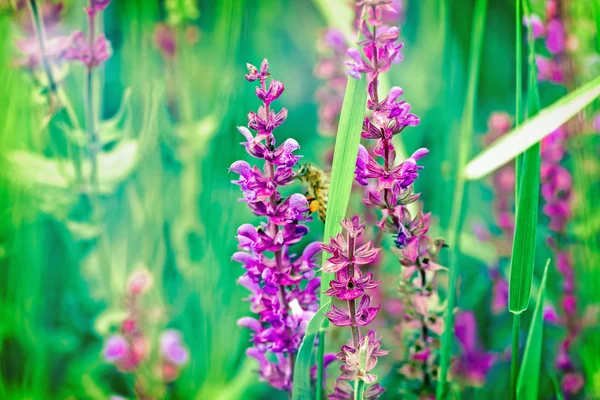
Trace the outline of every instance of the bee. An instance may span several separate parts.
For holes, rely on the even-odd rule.
[[[329,174],[318,168],[310,164],[303,164],[300,168],[296,176],[301,182],[307,186],[306,198],[309,202],[309,210],[312,214],[318,210],[320,220],[324,223],[326,218],[328,197],[329,192],[330,180]]]

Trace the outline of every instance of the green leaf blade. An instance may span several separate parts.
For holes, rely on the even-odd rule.
[[[517,399],[532,400],[538,399],[539,384],[543,335],[543,327],[544,323],[543,316],[543,309],[547,276],[550,262],[549,258],[545,266],[533,318],[529,330],[524,352],[523,359],[517,384]]]
[[[325,317],[325,314],[330,305],[330,300],[321,307],[308,323],[304,338],[299,348],[295,362],[293,381],[292,399],[297,400],[305,400],[312,399],[312,395],[310,373],[313,349],[316,338],[321,328],[322,323]]]
[[[359,144],[367,96],[366,79],[357,80],[348,78],[334,150],[327,210],[323,242],[327,242],[330,238],[341,232],[340,223],[345,216],[349,202]],[[307,357],[311,356],[313,351],[314,337],[308,335],[308,330],[302,343],[295,363],[292,398],[296,400],[309,398],[301,396],[311,393],[310,384],[310,369],[304,364]],[[318,313],[310,320],[309,325],[318,319],[320,328],[325,328],[328,322],[323,315],[328,309],[332,301],[324,294],[327,289],[332,278],[332,274],[321,274],[320,309],[324,312],[322,317]],[[319,369],[317,388],[318,394],[322,385],[320,381],[323,364],[323,360],[320,356],[317,362]],[[319,346],[319,354],[323,354],[324,335],[320,335]],[[328,257],[327,253],[323,253],[322,264]]]
[[[522,125],[503,136],[470,161],[465,170],[465,177],[469,180],[477,180],[493,172],[541,140],[566,122],[589,104],[600,95],[600,77],[592,80],[578,89],[568,94],[553,104],[545,108],[534,117],[527,120]]]

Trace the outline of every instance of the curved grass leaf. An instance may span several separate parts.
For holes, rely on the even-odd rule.
[[[523,359],[517,385],[517,399],[532,400],[538,399],[539,384],[543,335],[543,309],[547,276],[550,262],[549,258],[545,266],[535,309],[528,335],[525,347]]]
[[[300,346],[295,362],[292,397],[295,400],[304,400],[312,399],[312,394],[310,374],[310,370],[312,366],[312,355],[316,338],[321,328],[322,323],[325,317],[325,314],[330,305],[331,301],[328,301],[321,307],[309,322],[303,341]]]
[[[541,111],[533,118],[528,119],[522,125],[503,136],[470,161],[465,170],[465,177],[469,180],[477,180],[493,172],[541,140],[583,109],[595,99],[600,96],[600,77],[597,77],[581,87],[565,96]]]
[[[334,150],[334,156],[332,166],[328,205],[323,241],[327,242],[330,238],[341,232],[340,222],[345,216],[349,202],[360,138],[360,134],[367,98],[366,79],[357,80],[349,78],[347,83]],[[303,393],[310,392],[310,381],[309,370],[299,364],[299,358],[307,356],[299,353],[295,364],[294,383],[294,390]],[[326,311],[330,301],[324,293],[327,289],[332,278],[332,274],[322,274],[321,283],[320,306]],[[314,337],[311,341],[306,335],[301,347],[306,352],[313,352]],[[322,375],[322,357],[317,361],[319,370],[317,388],[319,393],[322,386],[320,379]],[[323,354],[325,336],[321,333],[319,343],[319,355]],[[327,253],[323,253],[322,265],[328,257]],[[321,317],[324,329],[328,321]],[[306,340],[310,341],[311,345],[305,346]],[[317,318],[317,313],[310,322]],[[292,397],[296,400],[301,397]]]
[[[446,328],[442,336],[442,343],[439,378],[436,390],[438,399],[444,399],[447,394],[446,384],[454,338],[454,310],[457,295],[456,291],[459,273],[458,268],[458,260],[460,255],[461,239],[461,227],[463,220],[465,181],[463,174],[463,170],[470,155],[473,130],[474,111],[477,99],[480,66],[485,30],[485,23],[487,12],[487,0],[477,0],[473,18],[469,65],[467,94],[463,111],[458,142],[458,163],[456,167],[454,193],[450,226],[448,232],[448,242],[452,247],[450,258],[450,267],[448,289],[447,310],[445,318]]]

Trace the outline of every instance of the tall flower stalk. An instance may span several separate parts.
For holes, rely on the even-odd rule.
[[[564,161],[567,156],[567,142],[575,133],[574,125],[568,124],[557,129],[542,140],[541,147],[541,193],[545,203],[543,211],[549,219],[548,227],[551,233],[547,240],[549,247],[554,251],[557,268],[563,279],[562,285],[563,295],[561,303],[567,334],[560,344],[555,366],[562,372],[562,389],[567,396],[573,396],[580,392],[584,385],[583,375],[577,370],[573,361],[571,346],[581,329],[580,322],[577,316],[577,303],[575,287],[573,258],[569,244],[567,226],[572,217],[572,174],[564,165]],[[568,52],[568,36],[564,22],[565,7],[562,1],[547,0],[545,21],[534,15],[525,22],[529,25],[534,38],[544,38],[545,47],[550,56],[549,58],[538,56],[536,62],[539,71],[538,80],[543,81],[547,80],[559,85],[573,86],[573,67]]]
[[[290,138],[277,147],[273,131],[285,121],[288,111],[284,108],[277,112],[272,109],[272,103],[280,97],[284,90],[284,83],[270,78],[268,61],[264,59],[259,69],[249,63],[246,78],[249,82],[257,82],[256,95],[263,102],[257,113],[250,111],[248,127],[238,127],[246,139],[243,145],[249,155],[263,161],[260,167],[241,160],[233,163],[229,170],[240,175],[240,179],[233,182],[241,187],[244,196],[242,200],[255,215],[266,218],[258,227],[246,223],[238,229],[238,242],[241,250],[233,255],[234,260],[241,263],[246,271],[238,281],[251,292],[250,300],[252,310],[258,317],[245,317],[239,320],[239,325],[250,328],[253,332],[251,339],[253,346],[246,353],[258,361],[261,380],[265,381],[275,388],[291,391],[295,356],[302,340],[308,322],[318,308],[317,294],[319,289],[320,279],[316,277],[314,257],[320,250],[318,242],[307,245],[301,255],[297,256],[290,252],[290,246],[297,243],[308,233],[308,228],[301,223],[307,219],[306,214],[309,209],[306,197],[297,193],[283,198],[279,188],[293,184],[295,177],[292,167],[298,162],[300,156],[292,154],[300,147],[297,142]],[[256,131],[254,136],[248,128]]]
[[[97,156],[100,150],[100,145],[99,136],[96,124],[96,106],[94,103],[95,96],[94,91],[94,70],[109,58],[111,50],[110,45],[104,34],[96,36],[96,16],[109,5],[110,0],[89,0],[88,6],[84,9],[87,15],[88,27],[87,39],[83,32],[79,31],[75,32],[72,36],[72,44],[66,54],[66,59],[76,60],[84,64],[86,68],[86,81],[85,98],[86,128],[88,136],[88,153],[91,165],[90,180],[93,188],[97,188],[98,180],[98,173]]]
[[[162,398],[166,395],[166,384],[177,379],[181,370],[189,360],[189,352],[183,343],[182,336],[179,331],[173,329],[163,330],[157,341],[158,346],[154,346],[153,337],[148,333],[155,330],[153,326],[159,320],[157,310],[150,309],[143,304],[143,297],[152,287],[152,276],[147,269],[141,269],[134,272],[130,277],[128,281],[124,305],[126,316],[120,324],[119,333],[114,334],[106,340],[103,352],[105,361],[115,366],[120,372],[134,375],[134,391],[136,398],[147,400]],[[158,348],[158,352],[154,353],[154,348]],[[153,314],[153,318],[146,317]],[[153,372],[148,375],[147,371]]]
[[[367,390],[364,385],[374,383],[377,377],[369,372],[377,365],[377,358],[389,352],[380,349],[380,340],[375,336],[375,332],[371,329],[364,337],[360,331],[360,327],[369,325],[378,313],[379,307],[371,307],[371,299],[366,291],[377,287],[380,283],[373,280],[373,275],[369,273],[363,275],[359,267],[375,262],[379,249],[373,248],[370,241],[358,247],[357,240],[364,232],[364,226],[356,215],[351,219],[345,219],[340,223],[346,234],[340,233],[321,248],[332,255],[322,269],[326,273],[335,273],[336,277],[330,283],[330,288],[325,294],[336,298],[345,304],[343,309],[332,304],[331,310],[326,313],[326,317],[337,327],[350,327],[351,337],[347,344],[342,346],[340,351],[336,356],[342,363],[340,368],[341,372],[333,392],[328,398],[333,399],[342,399],[361,398],[376,399],[385,391],[379,384],[372,384]],[[354,384],[349,386],[348,381]]]
[[[443,308],[435,291],[435,275],[442,268],[434,261],[444,241],[430,239],[426,234],[429,227],[429,214],[424,214],[420,211],[413,217],[406,206],[416,201],[419,196],[413,193],[412,186],[422,168],[416,162],[429,152],[424,147],[415,152],[406,160],[395,166],[396,152],[391,139],[409,126],[417,126],[420,122],[419,118],[410,112],[412,107],[407,102],[398,100],[403,93],[401,88],[394,86],[385,97],[378,92],[380,74],[385,73],[392,65],[402,60],[401,44],[397,43],[399,35],[399,28],[383,26],[382,16],[385,11],[393,11],[390,0],[364,0],[357,3],[361,8],[360,32],[364,38],[358,42],[362,50],[350,49],[348,54],[352,61],[348,63],[350,76],[358,78],[365,73],[368,86],[368,99],[367,106],[372,114],[364,119],[362,134],[363,138],[377,141],[372,152],[361,146],[357,164],[356,181],[366,186],[372,178],[377,185],[368,190],[364,202],[367,207],[380,211],[381,217],[376,226],[383,231],[394,235],[395,251],[400,258],[402,269],[400,293],[406,306],[402,329],[407,349],[404,356],[402,372],[409,378],[417,378],[422,382],[417,391],[424,394],[434,393],[433,378],[435,371],[436,350],[443,327],[441,316]]]

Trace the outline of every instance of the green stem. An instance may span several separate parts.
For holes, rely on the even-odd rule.
[[[519,337],[521,317],[520,313],[513,314],[512,337],[511,367],[511,399],[516,400],[517,383],[518,379],[519,371]]]
[[[515,78],[516,86],[515,128],[518,128],[523,121],[522,108],[522,23],[521,0],[515,0],[516,14],[515,20],[516,32],[515,42],[516,48],[516,80]],[[521,172],[522,154],[519,154],[515,160],[515,208],[518,203],[519,185]]]
[[[93,64],[87,65],[86,76],[86,110],[87,122],[88,140],[89,142],[88,149],[91,166],[91,174],[90,176],[91,186],[93,190],[98,189],[98,173],[97,158],[98,137],[95,124],[95,118],[94,95],[93,91],[94,87],[93,82],[94,68]],[[93,13],[89,13],[88,18],[88,45],[92,53],[91,57],[93,62],[94,55],[95,29],[95,16]],[[93,0],[90,0],[89,7],[93,8]]]
[[[447,306],[445,322],[446,329],[442,337],[442,344],[440,362],[440,370],[436,393],[436,399],[443,400],[447,394],[446,386],[454,335],[454,310],[457,300],[457,294],[456,290],[459,273],[458,268],[460,253],[460,233],[463,222],[462,216],[465,205],[463,201],[464,197],[466,181],[464,175],[464,169],[470,155],[473,129],[474,109],[476,104],[479,73],[487,9],[487,0],[477,0],[473,20],[468,77],[469,77],[466,100],[461,123],[458,151],[458,161],[456,169],[456,180],[450,225],[448,241],[453,247],[450,257],[450,265]]]
[[[49,82],[49,88],[51,92],[56,93],[56,88],[57,88],[50,62],[47,56],[45,45],[45,33],[42,16],[40,14],[37,0],[30,0],[28,3],[30,10],[39,48],[40,50],[42,63]]]

